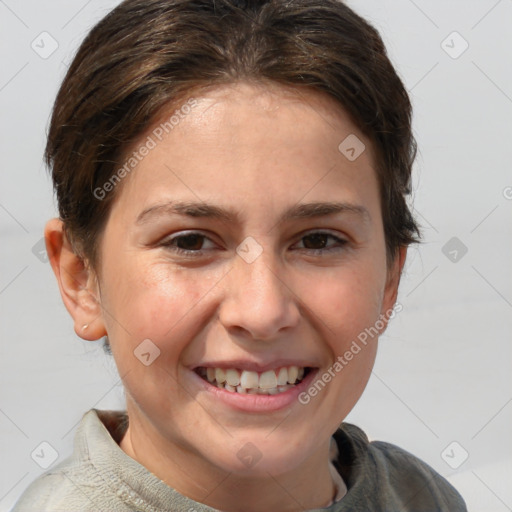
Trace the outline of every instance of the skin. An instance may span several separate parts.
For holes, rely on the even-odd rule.
[[[376,336],[306,406],[297,401],[282,411],[250,414],[230,408],[194,385],[190,369],[207,361],[246,359],[258,362],[292,357],[309,362],[324,374],[360,334],[394,306],[406,251],[403,247],[394,261],[387,263],[379,193],[370,141],[358,130],[337,102],[319,92],[239,82],[195,94],[197,105],[124,179],[100,240],[100,263],[94,271],[72,251],[58,219],[49,220],[45,230],[48,252],[66,306],[74,320],[76,334],[91,341],[108,334],[113,355],[125,387],[130,425],[120,447],[170,486],[193,499],[228,512],[281,510],[292,511],[323,507],[331,501],[335,490],[328,469],[329,439],[362,394],[371,373],[377,350]],[[159,212],[147,215],[139,225],[136,218],[146,209],[173,200],[207,203],[237,211],[239,218],[232,221]],[[278,221],[282,213],[292,206],[315,202],[341,202],[366,208],[367,215],[346,211],[329,215]],[[352,163],[337,148],[350,133],[365,143],[367,149]],[[134,356],[134,349],[147,338],[160,348],[160,356],[147,367]],[[176,253],[168,239],[189,230],[197,230],[207,238],[179,239],[197,253],[188,256]],[[248,264],[235,250],[250,235],[263,248],[260,256]],[[248,441],[262,453],[259,462],[248,469],[236,455]],[[305,235],[320,231],[344,240],[344,245],[329,237],[313,238]]]

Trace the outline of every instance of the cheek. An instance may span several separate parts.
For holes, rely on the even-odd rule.
[[[332,348],[339,352],[344,351],[361,332],[375,324],[379,317],[381,307],[383,291],[383,280],[376,270],[377,266],[359,265],[351,265],[346,267],[340,266],[336,272],[331,271],[323,277],[312,282],[308,292],[304,291],[303,296],[308,298],[306,302],[308,307],[323,324],[331,343]]]
[[[152,414],[160,414],[163,408],[169,405],[161,391],[166,388],[180,394],[181,388],[176,386],[179,365],[183,352],[192,339],[200,334],[213,312],[204,298],[219,279],[196,270],[172,269],[169,262],[159,262],[153,258],[151,263],[139,257],[138,261],[119,261],[115,272],[105,284],[108,294],[103,301],[109,313],[104,317],[109,320],[107,329],[113,355],[127,392],[134,401],[147,407],[156,407]],[[140,357],[149,352],[148,366]]]
[[[317,280],[309,297],[308,305],[312,313],[309,317],[315,319],[316,324],[323,334],[324,342],[330,356],[327,367],[319,375],[307,392],[312,397],[319,396],[323,398],[316,403],[327,411],[338,411],[334,421],[342,421],[358,401],[366,386],[375,362],[377,347],[377,336],[374,329],[375,323],[379,319],[382,296],[382,282],[380,274],[374,270],[379,266],[352,265],[342,268],[321,280]],[[325,385],[332,391],[324,395],[322,391]],[[324,428],[318,424],[319,429]]]
[[[196,332],[200,327],[203,299],[219,279],[220,271],[208,272],[195,269],[173,268],[168,261],[159,261],[148,254],[120,261],[105,286],[109,293],[103,301],[112,318],[108,325],[109,336],[123,339],[123,350],[133,349],[144,339],[150,339],[165,353],[176,354],[187,341],[187,331],[194,326]],[[173,350],[166,351],[167,347]]]

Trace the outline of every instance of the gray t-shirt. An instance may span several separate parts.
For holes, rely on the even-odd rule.
[[[187,498],[170,487],[123,451],[119,445],[127,426],[127,417],[123,411],[103,411],[92,409],[84,415],[75,435],[73,454],[35,480],[19,499],[12,512],[132,512],[213,512],[217,510]],[[467,512],[463,499],[451,484],[425,463],[397,446],[382,442],[370,442],[362,429],[344,422],[333,436],[337,446],[337,458],[332,462],[347,486],[347,494],[329,507],[310,511],[351,512]]]

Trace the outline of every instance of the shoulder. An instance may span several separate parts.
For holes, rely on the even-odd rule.
[[[376,460],[380,459],[382,466],[386,468],[384,485],[390,485],[399,494],[407,497],[410,510],[424,510],[424,504],[428,503],[437,504],[439,510],[454,512],[466,512],[466,506],[460,494],[447,480],[426,463],[402,448],[386,442],[376,441],[370,443],[370,452]]]
[[[338,431],[336,441],[340,440],[351,447],[353,467],[347,473],[349,480],[349,491],[356,495],[361,492],[368,496],[368,490],[379,507],[374,510],[391,510],[435,512],[467,512],[465,502],[455,488],[443,477],[425,462],[403,449],[393,444],[379,441],[369,441],[365,433],[357,426],[344,423]]]
[[[73,511],[94,510],[98,504],[94,502],[94,497],[89,493],[81,489],[86,480],[83,475],[92,473],[92,465],[89,469],[87,462],[81,461],[77,467],[71,456],[50,471],[43,474],[34,480],[24,492],[11,512],[27,512],[64,511],[69,512]]]
[[[112,491],[91,460],[90,443],[105,436],[96,410],[92,410],[84,414],[76,434],[73,454],[34,480],[23,493],[15,505],[11,512],[62,512],[109,510],[124,511],[130,509],[123,506]]]

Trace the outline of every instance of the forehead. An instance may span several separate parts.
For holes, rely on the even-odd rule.
[[[325,139],[326,132],[331,132],[337,139],[343,135],[353,134],[365,141],[368,156],[373,157],[373,147],[351,119],[346,109],[337,101],[326,93],[309,87],[296,87],[268,82],[254,82],[240,81],[238,82],[193,90],[179,101],[161,111],[149,132],[165,124],[173,114],[180,113],[192,97],[196,105],[190,115],[180,116],[178,128],[182,131],[200,128],[203,133],[216,130],[221,124],[224,131],[230,129],[240,143],[245,139],[252,143],[256,134],[268,137],[269,133],[262,133],[250,129],[257,121],[260,126],[264,121],[272,130],[289,128],[288,136],[291,144],[296,140],[294,135],[309,139],[309,148],[322,137],[329,145],[328,150],[339,150],[336,143],[333,148],[332,140]]]
[[[157,120],[135,144],[131,146],[124,156],[125,161],[150,142],[151,148],[136,164],[133,171],[123,185],[126,189],[121,195],[130,195],[130,203],[146,206],[170,193],[197,199],[213,198],[233,201],[256,196],[271,202],[281,200],[296,202],[306,195],[318,195],[314,199],[321,200],[334,187],[344,189],[345,199],[354,202],[357,191],[376,184],[371,143],[356,127],[339,103],[325,94],[307,89],[240,82],[223,86],[195,91],[162,111]],[[354,160],[346,151],[347,145],[358,153]]]

